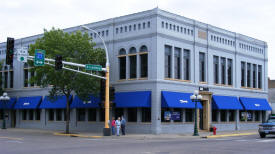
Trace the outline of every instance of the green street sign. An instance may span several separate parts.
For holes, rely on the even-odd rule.
[[[44,66],[45,54],[45,50],[37,49],[35,49],[35,53],[34,64],[36,66]]]
[[[100,65],[86,64],[85,67],[86,70],[101,71],[102,71],[102,66]]]

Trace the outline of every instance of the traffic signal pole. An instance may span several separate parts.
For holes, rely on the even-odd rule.
[[[109,129],[110,128],[109,125],[110,121],[109,120],[109,111],[110,107],[109,98],[109,66],[107,66],[106,69],[106,79],[105,83],[106,81],[105,86],[105,106],[104,104],[105,108],[105,128]],[[108,131],[107,129],[106,131]]]

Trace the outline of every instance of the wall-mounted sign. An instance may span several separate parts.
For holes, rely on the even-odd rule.
[[[170,121],[171,119],[171,112],[169,111],[165,111],[164,114],[164,118],[166,121]]]
[[[171,120],[180,120],[180,112],[172,112],[171,116]]]

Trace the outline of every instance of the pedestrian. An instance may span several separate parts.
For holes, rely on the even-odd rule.
[[[121,125],[120,118],[119,116],[118,118],[115,122],[116,127],[117,131],[117,136],[119,136],[120,128]]]
[[[112,116],[112,121],[111,125],[112,129],[112,135],[115,135],[115,124],[116,126],[115,122],[115,118],[113,117]]]
[[[122,135],[125,135],[125,131],[126,121],[124,117],[122,115],[121,126]]]

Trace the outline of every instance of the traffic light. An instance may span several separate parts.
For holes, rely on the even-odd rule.
[[[100,81],[100,97],[101,101],[105,101],[105,81],[106,80],[102,79]]]
[[[109,96],[110,100],[110,101],[114,101],[115,99],[115,88],[114,87],[110,87],[109,91],[110,90]]]
[[[8,36],[7,40],[7,44],[6,57],[6,65],[11,65],[12,66],[13,65],[13,61],[14,49],[14,38],[9,38]]]
[[[58,55],[56,55],[55,60],[55,70],[61,70],[63,66],[62,61],[62,56]]]

